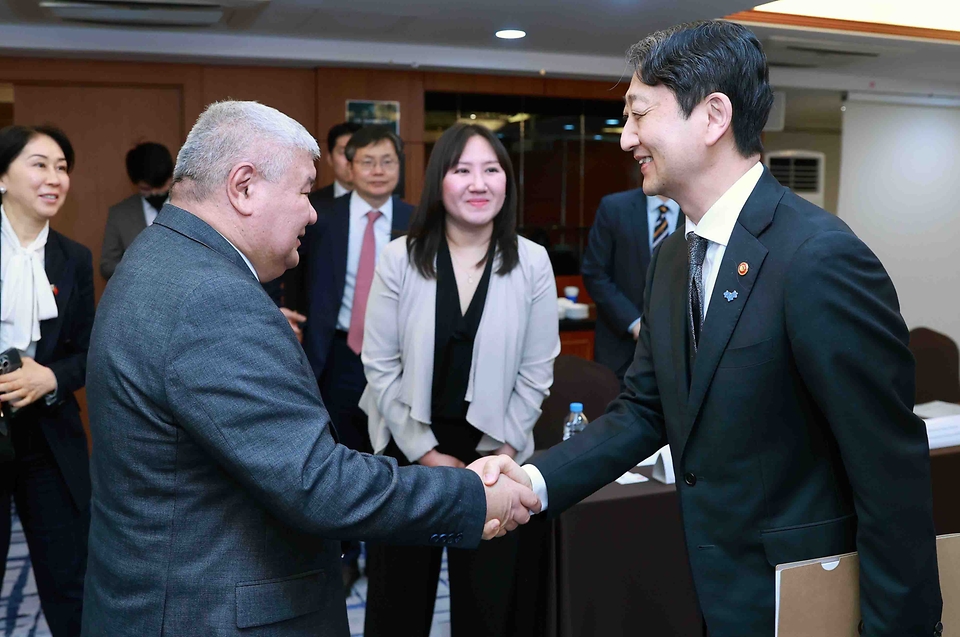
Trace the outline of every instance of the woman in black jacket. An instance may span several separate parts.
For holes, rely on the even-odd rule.
[[[94,315],[92,255],[89,249],[50,229],[49,222],[61,208],[68,192],[75,153],[63,132],[50,127],[9,126],[0,132],[0,351],[17,350],[23,367],[0,376],[0,401],[9,430],[6,446],[12,447],[14,457],[0,463],[0,553],[6,557],[10,538],[12,496],[26,537],[44,615],[54,637],[79,635],[89,522],[90,481],[87,443],[74,393],[85,385],[86,359]]]

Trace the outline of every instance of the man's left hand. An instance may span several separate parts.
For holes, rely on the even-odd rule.
[[[307,320],[307,317],[295,311],[285,307],[281,307],[280,310],[290,325],[298,341],[302,344],[303,340],[303,333],[300,324]]]
[[[10,404],[14,408],[24,408],[57,389],[57,381],[56,377],[51,369],[39,364],[33,359],[29,357],[22,357],[22,367],[5,375],[0,375],[0,401]]]

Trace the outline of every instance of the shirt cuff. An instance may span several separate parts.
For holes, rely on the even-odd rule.
[[[54,390],[44,396],[45,406],[51,406],[57,403],[58,397],[58,391],[59,387],[57,386]]]
[[[532,489],[539,499],[541,503],[541,514],[547,510],[548,502],[547,486],[541,473],[535,465],[530,464],[526,464],[521,467],[527,474],[531,481],[532,485]]]
[[[642,317],[641,317],[639,318],[638,318],[629,325],[627,332],[632,335],[634,329],[637,324],[641,322]]]

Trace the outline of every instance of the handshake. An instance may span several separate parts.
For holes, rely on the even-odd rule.
[[[541,509],[541,502],[533,491],[530,479],[526,472],[508,455],[499,455],[481,458],[466,467],[475,472],[482,479],[486,496],[486,519],[482,537],[486,540],[502,536],[529,521],[532,513],[538,513]]]

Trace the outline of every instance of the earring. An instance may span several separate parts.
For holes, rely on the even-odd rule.
[[[0,195],[2,195],[6,194],[7,190],[5,186],[0,186]]]

